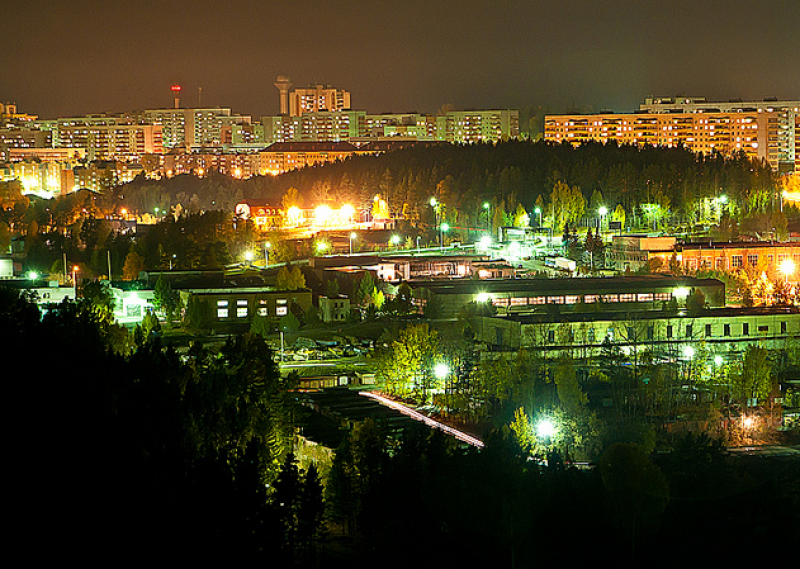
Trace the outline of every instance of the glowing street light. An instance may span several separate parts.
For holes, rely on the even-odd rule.
[[[555,424],[551,419],[547,418],[543,418],[538,421],[535,426],[535,430],[537,437],[544,439],[548,439],[553,437],[556,432],[556,428]]]
[[[479,292],[476,296],[476,301],[483,304],[488,302],[492,299],[490,293],[486,292]]]
[[[440,225],[440,247],[443,251],[444,243],[444,233],[448,232],[450,228],[449,224],[445,222]]]
[[[688,345],[683,348],[683,354],[684,358],[688,360],[692,360],[695,355],[695,350],[692,346]]]
[[[438,363],[434,368],[434,375],[438,380],[443,380],[450,374],[450,370],[449,366],[445,363]]]
[[[401,241],[401,236],[395,234],[391,236],[390,242],[394,247],[398,246]]]
[[[487,229],[491,234],[491,205],[488,201],[483,203],[483,207],[487,212]]]
[[[608,210],[606,206],[602,206],[598,209],[598,213],[600,217],[600,220],[599,229],[602,230],[602,228],[605,216],[608,214]]]
[[[265,269],[266,269],[269,263],[269,250],[271,247],[271,242],[265,240],[264,245],[265,265]]]
[[[784,277],[787,282],[788,282],[790,276],[795,274],[796,266],[793,260],[788,258],[780,263],[779,270]]]
[[[328,248],[328,243],[324,241],[318,241],[316,244],[316,250],[320,253],[324,253]]]

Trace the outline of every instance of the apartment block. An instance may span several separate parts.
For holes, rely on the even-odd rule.
[[[713,103],[698,99],[686,99],[682,101],[649,98],[637,113],[622,114],[614,113],[559,115],[550,115],[545,118],[545,140],[558,143],[566,142],[576,145],[591,141],[602,142],[613,140],[619,144],[685,147],[694,152],[706,154],[717,152],[728,155],[741,152],[750,158],[766,161],[774,171],[796,170],[798,166],[797,141],[797,117],[800,101],[781,101]]]

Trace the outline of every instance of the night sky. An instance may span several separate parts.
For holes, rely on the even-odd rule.
[[[182,106],[196,106],[200,87],[203,106],[224,106],[255,117],[278,113],[278,94],[273,82],[278,74],[288,75],[297,87],[318,81],[351,91],[353,108],[372,112],[434,112],[448,102],[456,108],[520,108],[543,105],[552,109],[588,108],[631,112],[648,96],[692,95],[716,99],[800,98],[800,0],[493,0],[308,1],[298,2],[268,0],[52,1],[27,0],[4,8],[0,38],[0,101],[17,102],[19,110],[45,118],[173,106],[170,84],[179,83],[183,88]]]

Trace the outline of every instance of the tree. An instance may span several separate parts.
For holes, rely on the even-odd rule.
[[[588,401],[586,394],[582,390],[576,374],[572,357],[568,354],[563,354],[558,358],[554,373],[554,381],[556,385],[559,401],[563,409],[569,413],[574,414],[581,412]]]
[[[137,251],[131,250],[126,257],[123,269],[123,280],[131,281],[132,280],[138,280],[140,272],[144,269],[144,265],[145,259]]]
[[[730,377],[731,385],[735,396],[743,407],[747,406],[749,401],[763,401],[767,399],[774,389],[775,385],[772,375],[772,370],[767,350],[760,346],[749,345],[746,350],[739,369],[731,372]]]
[[[298,290],[306,288],[306,281],[304,276],[299,266],[295,265],[292,269],[289,276],[288,290]]]
[[[435,330],[431,330],[427,324],[409,325],[401,331],[398,338],[386,349],[376,355],[376,373],[379,384],[388,393],[404,397],[413,397],[418,401],[423,403],[427,401],[435,381],[433,370],[435,360],[439,355],[439,336]]]
[[[578,220],[584,214],[586,207],[586,201],[579,187],[575,186],[571,187],[563,181],[557,181],[554,186],[550,196],[551,213],[554,218],[554,227],[559,228]]]
[[[613,445],[603,454],[598,464],[601,477],[613,505],[616,522],[625,539],[630,540],[631,556],[635,555],[637,532],[655,523],[663,512],[669,501],[669,485],[661,470],[655,465],[638,445],[627,443],[618,443]]]
[[[615,221],[620,222],[623,230],[625,229],[626,214],[625,210],[621,204],[618,204],[612,214],[612,220]]]
[[[516,210],[514,216],[514,221],[513,223],[515,227],[522,228],[529,227],[530,221],[530,217],[525,209],[521,204],[517,204]]]

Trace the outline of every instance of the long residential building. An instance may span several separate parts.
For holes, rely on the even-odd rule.
[[[775,171],[790,171],[800,169],[798,150],[798,114],[800,110],[800,100],[784,101],[753,101],[724,103],[710,102],[700,99],[687,99],[682,102],[669,99],[648,99],[636,113],[616,113],[549,115],[545,117],[545,140],[558,143],[565,142],[576,145],[591,141],[601,142],[614,141],[620,144],[685,147],[695,152],[707,154],[717,152],[729,155],[740,151],[750,158],[766,161]]]

